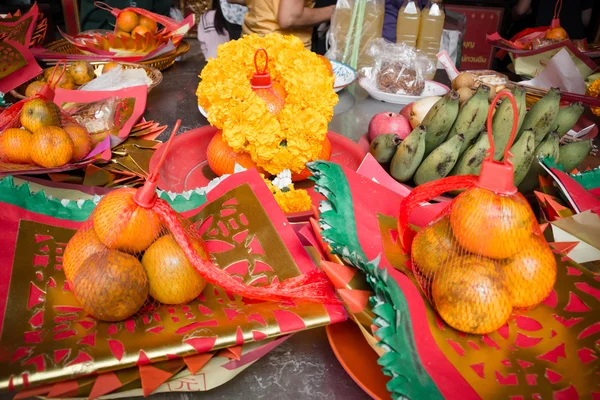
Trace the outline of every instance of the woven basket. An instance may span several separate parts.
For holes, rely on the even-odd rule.
[[[152,59],[141,61],[138,63],[140,64],[154,68],[160,71],[164,70],[174,64],[176,58],[186,53],[190,49],[190,45],[185,40],[181,40],[178,45],[175,51],[168,53]],[[79,49],[65,39],[60,39],[45,46],[48,50],[64,54],[83,54]],[[49,60],[40,59],[48,63]]]
[[[148,87],[148,91],[149,91],[158,85],[163,79],[161,72],[155,68],[145,65],[132,63],[120,62],[119,63],[123,69],[140,68],[144,69],[147,75],[153,82]],[[33,81],[42,79],[44,75],[39,75],[39,76],[26,82],[10,92],[15,97],[21,100],[28,98],[24,94],[28,85]],[[93,66],[95,74],[98,76],[102,75],[102,66],[108,63],[108,61],[87,61]],[[67,61],[67,65],[71,63]]]

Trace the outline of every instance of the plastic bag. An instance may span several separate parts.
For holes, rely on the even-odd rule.
[[[488,133],[491,145],[488,158],[483,162],[480,176],[453,176],[418,186],[401,203],[398,225],[403,249],[411,254],[413,273],[422,290],[445,322],[457,330],[473,334],[484,334],[495,331],[501,327],[516,313],[522,313],[541,303],[552,291],[556,278],[556,261],[553,253],[544,238],[530,206],[514,185],[512,163],[508,161],[510,145],[514,140],[518,123],[517,108],[512,94],[504,92],[497,95],[490,108],[488,119]],[[509,97],[515,111],[512,134],[502,163],[493,161],[494,149],[491,122],[491,115],[497,101],[502,96]],[[466,188],[437,219],[415,234],[408,225],[409,215],[415,207],[445,192]]]
[[[118,66],[103,74],[91,81],[81,86],[78,90],[91,91],[96,91],[119,90],[124,88],[143,85],[150,86],[152,83],[152,79],[150,79],[144,69],[140,68],[133,68],[123,69],[119,64]]]
[[[412,47],[402,43],[392,43],[380,38],[370,42],[366,53],[375,61],[372,65],[361,69],[361,74],[369,79],[379,90],[387,93],[411,95],[416,96],[421,95],[425,85],[425,76],[435,71],[435,65],[425,56]]]
[[[192,225],[173,210],[167,202],[157,197],[156,190],[157,172],[160,168],[179,125],[178,121],[161,159],[141,189],[123,188],[111,192],[100,201],[90,217],[68,243],[63,258],[63,270],[73,293],[84,310],[99,320],[118,321],[134,315],[146,304],[153,305],[157,303],[173,305],[186,303],[200,296],[207,282],[225,289],[228,293],[265,301],[306,301],[326,303],[338,303],[326,277],[319,271],[313,270],[309,273],[264,286],[252,286],[233,277],[213,264],[199,232],[199,227]]]
[[[336,5],[332,18],[327,40],[329,48],[325,56],[329,59],[339,61],[349,65],[353,68],[357,69],[371,63],[370,57],[366,55],[366,49],[369,42],[373,39],[382,37],[383,23],[385,11],[385,0],[339,0]]]

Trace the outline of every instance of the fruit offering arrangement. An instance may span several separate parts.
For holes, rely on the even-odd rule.
[[[552,290],[556,277],[556,260],[541,232],[530,206],[514,185],[513,167],[508,158],[510,153],[505,148],[503,162],[496,162],[492,153],[484,160],[479,178],[472,175],[451,177],[431,182],[416,188],[401,202],[398,226],[403,249],[411,254],[413,272],[421,288],[445,322],[459,331],[475,334],[485,334],[497,330],[509,320],[514,313],[534,307],[543,301]],[[447,191],[467,189],[453,200],[442,216],[418,232],[415,236],[408,224],[409,213],[418,205]],[[518,119],[516,102],[510,93],[502,93],[497,96],[507,96],[504,101],[510,103],[515,112],[508,142],[509,147],[517,133]],[[492,150],[494,146],[492,121],[488,121],[489,139]],[[489,112],[491,116],[495,100]]]
[[[29,99],[20,101],[9,108],[0,115],[0,157],[5,163],[14,164],[35,165],[45,168],[55,168],[83,160],[92,151],[92,140],[88,131],[62,110],[51,100],[54,94],[52,88],[61,78],[64,73],[64,68],[61,73],[54,71],[49,80],[50,82],[43,87],[40,92]]]
[[[174,211],[166,201],[157,197],[156,190],[157,172],[152,172],[141,189],[122,188],[112,192],[101,199],[91,216],[70,240],[66,247],[63,259],[63,270],[76,299],[84,310],[97,319],[107,321],[120,321],[133,315],[147,303],[149,294],[155,302],[172,305],[184,304],[198,297],[208,282],[243,297],[269,301],[302,300],[314,302],[337,302],[329,288],[327,279],[315,270],[308,274],[263,286],[250,286],[236,279],[212,263],[197,227],[192,226]],[[178,121],[155,171],[160,169],[180,123]]]
[[[473,76],[463,73],[454,80],[453,87],[458,87],[458,91],[452,90],[442,97],[428,97],[407,105],[399,115],[393,113],[394,125],[372,121],[369,132],[371,140],[370,153],[382,164],[389,165],[389,173],[399,182],[412,182],[417,186],[446,176],[463,175],[478,175],[485,157],[491,148],[485,128],[490,95],[495,90],[481,83],[473,93],[471,88],[475,80]],[[518,128],[515,142],[509,148],[514,166],[514,181],[521,192],[529,192],[538,186],[538,175],[545,173],[536,159],[551,156],[569,172],[578,167],[592,149],[592,139],[574,138],[566,134],[576,125],[584,110],[583,104],[578,102],[560,108],[561,95],[559,89],[553,88],[527,111],[525,89],[517,85],[512,91],[517,104]],[[510,102],[505,98],[494,110],[491,121],[495,146],[493,150],[495,160],[502,161],[509,141],[514,111]],[[504,88],[500,93],[509,92]],[[380,120],[382,116],[373,117]]]

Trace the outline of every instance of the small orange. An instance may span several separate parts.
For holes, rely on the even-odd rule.
[[[60,115],[57,106],[52,102],[43,98],[37,97],[26,101],[21,111],[20,120],[22,126],[32,133],[46,126],[58,126],[60,122]]]
[[[120,65],[118,62],[108,62],[102,66],[102,74],[106,73]]]
[[[131,34],[128,32],[120,31],[120,30],[115,33],[116,37],[127,38],[131,37]]]
[[[25,92],[25,96],[27,97],[31,97],[37,94],[42,89],[45,84],[45,82],[41,81],[37,81],[31,82],[26,88]]]
[[[79,125],[75,124],[71,124],[63,127],[65,131],[70,137],[73,142],[74,148],[73,155],[70,161],[74,162],[82,160],[85,156],[89,154],[92,148],[92,142],[91,138],[89,134],[84,128]]]
[[[331,156],[332,147],[331,143],[327,137],[326,137],[324,141],[319,155],[317,159],[322,160],[328,161]],[[301,172],[296,174],[292,174],[292,181],[295,182],[305,180],[309,178],[312,174],[309,169],[305,167]]]
[[[451,264],[454,258],[459,256],[460,247],[453,234],[451,229],[449,216],[446,215],[432,224],[427,226],[417,233],[412,243],[411,252],[412,261],[416,266],[417,271],[427,279],[431,279],[437,272]]]
[[[234,173],[234,168],[236,163],[247,169],[257,168],[260,173],[263,173],[262,168],[258,168],[249,153],[237,153],[223,140],[221,131],[218,131],[211,140],[207,148],[207,162],[212,171],[218,176]]]
[[[98,253],[107,252],[108,250],[98,238],[92,226],[91,225],[79,229],[69,241],[64,251],[62,263],[62,268],[68,281],[72,281],[74,276],[87,258]]]
[[[257,95],[260,98],[266,103],[268,109],[273,115],[277,115],[283,109],[287,95],[285,88],[280,83],[276,81],[272,81],[272,86],[269,88],[257,88],[253,90]]]
[[[121,250],[133,254],[138,254],[147,249],[161,234],[162,224],[157,214],[152,210],[139,206],[134,200],[134,196],[137,190],[132,188],[121,188],[110,193],[100,200],[93,214],[93,226],[98,237],[107,248]]]
[[[453,263],[440,271],[434,278],[432,286],[432,299],[439,314],[447,324],[460,331],[475,334],[486,334],[497,330],[509,320],[512,310],[510,291],[506,286],[504,272],[492,260],[477,256],[469,255],[455,258]]]
[[[28,131],[24,129],[10,128],[0,134],[0,149],[3,159],[8,162],[27,164],[32,163],[31,154],[32,134]]]
[[[155,21],[150,18],[144,16],[140,16],[138,24],[138,26],[142,26],[146,28],[152,33],[156,33],[158,29],[158,27],[156,21]]]
[[[481,188],[473,188],[462,193],[453,202],[450,215],[453,232],[460,245],[469,252],[496,259],[502,259],[510,257],[520,251],[531,235],[536,221],[529,205],[523,196],[519,193],[509,196],[498,195],[489,190]]]
[[[504,266],[504,270],[506,275],[508,286],[511,291],[512,303],[514,307],[525,308],[535,306],[544,300],[548,295],[552,289],[556,280],[557,268],[556,261],[553,253],[543,238],[542,239],[533,234],[530,240],[521,251],[509,259]]]
[[[547,30],[545,34],[545,38],[547,39],[558,40],[564,40],[568,39],[568,35],[566,31],[561,27],[555,27],[557,28],[552,28]]]
[[[48,126],[35,131],[32,136],[31,155],[33,162],[43,167],[48,168],[60,167],[67,164],[72,158],[74,149],[73,142],[67,133],[61,128],[53,126]]]
[[[56,87],[68,90],[72,90],[75,86],[75,82],[72,76],[66,71],[61,76],[58,70],[53,77],[48,78],[48,84],[52,87]]]
[[[147,36],[145,35],[151,32],[150,31],[148,28],[139,25],[135,27],[131,33],[131,35],[134,39],[136,35],[139,35],[143,37]]]
[[[329,59],[322,55],[318,55],[318,56],[325,65],[327,69],[330,76],[333,75],[333,68],[331,63]]]
[[[82,85],[89,82],[95,78],[95,75],[93,67],[89,62],[85,61],[75,61],[68,66],[68,72],[71,76],[77,85]]]
[[[116,20],[116,25],[119,30],[126,32],[130,32],[138,25],[139,21],[139,17],[135,12],[131,11],[122,11],[118,16]]]

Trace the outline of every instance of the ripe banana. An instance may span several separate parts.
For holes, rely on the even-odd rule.
[[[518,141],[511,147],[510,152],[513,155],[512,160],[514,171],[514,182],[515,186],[518,186],[526,176],[534,159],[535,141],[535,134],[530,130],[526,130],[521,135]]]
[[[449,132],[448,141],[459,134],[463,135],[465,140],[463,142],[459,153],[462,154],[471,143],[471,142],[481,131],[484,127],[487,117],[489,105],[488,100],[488,96],[490,92],[490,87],[486,85],[480,85],[475,93],[460,109],[455,122]]]
[[[557,131],[560,137],[564,136],[577,122],[584,111],[584,105],[580,102],[572,103],[568,106],[559,109],[557,117],[553,127],[552,131]]]
[[[457,134],[433,150],[421,164],[418,168],[414,176],[414,182],[418,185],[438,179],[442,178],[448,175],[456,163],[460,155],[460,150],[465,141],[465,138],[463,134]]]
[[[390,162],[395,153],[398,146],[402,141],[397,134],[383,134],[375,137],[370,145],[370,152],[376,160],[380,163],[386,163]]]
[[[533,190],[537,187],[539,182],[538,177],[540,175],[546,175],[546,170],[540,165],[540,160],[547,156],[552,158],[556,162],[559,156],[559,148],[560,138],[557,132],[552,132],[547,136],[545,140],[536,147],[534,151],[534,159],[528,172],[522,182],[518,186],[519,191],[523,193],[531,192]]]
[[[560,147],[560,153],[558,159],[558,164],[563,166],[565,172],[570,172],[574,169],[577,168],[590,152],[592,148],[592,140],[583,140],[585,141],[580,141],[566,144]]]
[[[458,161],[450,173],[450,175],[479,175],[479,174],[483,160],[486,156],[490,148],[490,144],[487,132],[483,132],[474,144],[468,148]]]
[[[492,130],[495,149],[494,154],[494,159],[500,161],[503,157],[504,151],[509,141],[513,123],[513,110],[512,103],[506,98],[504,98],[496,110],[492,122]],[[513,92],[519,113],[521,116],[521,110],[518,103],[522,102],[525,97],[525,90],[518,86],[513,89]],[[523,113],[523,118],[525,114]]]
[[[452,90],[436,102],[426,115],[422,122],[427,131],[426,139],[426,145],[425,154],[427,155],[442,143],[443,143],[456,119],[459,112],[459,96],[456,91]]]
[[[423,125],[419,125],[406,137],[398,147],[392,159],[390,166],[390,174],[397,180],[401,182],[405,182],[411,179],[422,161],[425,153],[426,145],[425,139],[429,133]]]
[[[526,114],[521,128],[521,132],[528,130],[532,130],[535,136],[535,144],[536,146],[543,141],[545,137],[550,131],[554,124],[559,110],[560,92],[558,88],[551,88],[544,97],[534,104]]]

